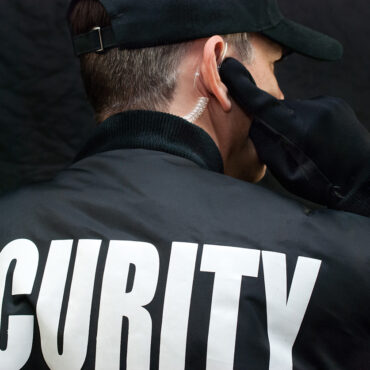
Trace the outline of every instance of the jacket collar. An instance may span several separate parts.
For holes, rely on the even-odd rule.
[[[224,172],[222,157],[215,143],[209,135],[202,129],[179,117],[165,113],[150,111],[128,111],[114,115],[99,125],[95,132],[81,152],[78,155],[75,161],[100,153],[120,149],[144,149],[160,151],[179,156],[191,160],[203,168],[220,173]]]

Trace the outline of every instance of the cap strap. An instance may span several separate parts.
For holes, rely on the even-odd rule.
[[[115,38],[113,30],[111,26],[109,26],[104,28],[96,27],[89,32],[73,37],[73,41],[74,45],[75,53],[78,56],[89,53],[94,52],[103,52],[108,49],[119,46]]]

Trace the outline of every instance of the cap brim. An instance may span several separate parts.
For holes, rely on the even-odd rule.
[[[322,60],[333,61],[341,59],[343,55],[343,47],[338,41],[326,35],[287,19],[283,19],[279,24],[271,28],[261,31],[261,33],[295,52],[317,59]]]

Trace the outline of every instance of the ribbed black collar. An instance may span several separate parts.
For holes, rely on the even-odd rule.
[[[114,115],[99,125],[92,137],[84,148],[77,157],[75,161],[100,153],[120,149],[144,149],[160,151],[179,156],[191,160],[203,168],[213,171],[223,173],[224,169],[221,155],[215,143],[212,139],[205,131],[198,127],[179,117],[164,113],[149,111],[128,111]]]

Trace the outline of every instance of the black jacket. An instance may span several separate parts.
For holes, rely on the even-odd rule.
[[[301,204],[259,186],[239,181],[224,175],[221,156],[215,144],[205,132],[177,117],[155,112],[126,112],[110,118],[100,126],[74,165],[59,174],[53,182],[35,185],[6,196],[0,201],[1,217],[0,240],[0,297],[2,303],[0,338],[0,369],[82,369],[241,370],[307,370],[311,369],[360,370],[370,369],[370,219],[352,214],[325,210],[309,211]]]

